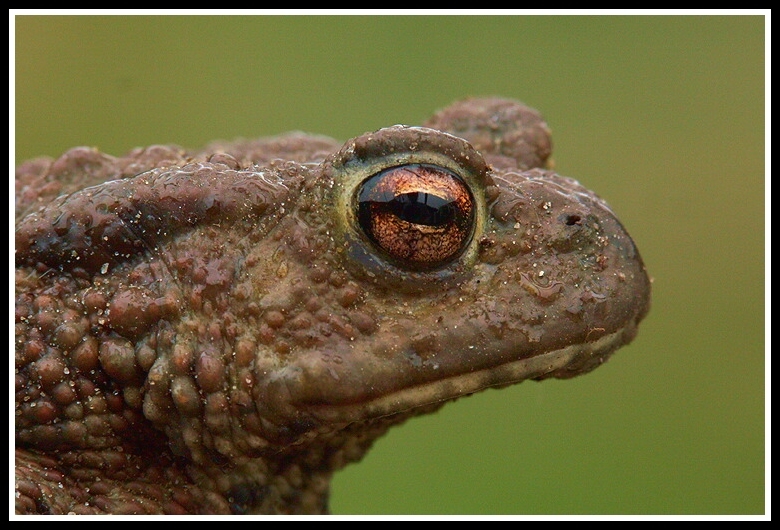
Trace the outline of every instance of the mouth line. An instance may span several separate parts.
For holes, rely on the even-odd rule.
[[[552,377],[564,378],[587,372],[608,358],[610,353],[627,342],[624,337],[629,328],[625,327],[591,342],[574,344],[527,358],[507,362],[497,366],[453,376],[427,384],[403,388],[365,402],[342,404],[319,404],[306,406],[307,412],[319,421],[325,423],[337,423],[370,420],[469,395],[488,388],[518,383],[525,380]]]

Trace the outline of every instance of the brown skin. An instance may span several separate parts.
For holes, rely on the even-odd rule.
[[[17,168],[16,285],[16,512],[20,513],[325,513],[332,472],[359,459],[387,428],[417,414],[432,412],[449,400],[490,387],[549,377],[568,378],[592,370],[635,336],[638,323],[649,310],[650,282],[634,244],[605,203],[576,182],[544,169],[551,151],[549,130],[536,112],[514,101],[472,98],[437,113],[423,128],[396,126],[358,137],[341,146],[328,138],[297,134],[262,140],[214,144],[197,153],[159,145],[114,158],[84,147],[71,150],[57,160],[37,159]],[[452,189],[453,206],[467,212],[427,224],[380,211],[375,218],[386,248],[379,247],[360,225],[356,200],[362,182],[389,167],[421,163],[434,174],[413,197]],[[468,189],[435,180],[437,166],[459,177]]]

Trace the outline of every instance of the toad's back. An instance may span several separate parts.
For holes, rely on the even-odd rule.
[[[114,158],[86,148],[73,149],[57,160],[37,159],[17,169],[16,291],[16,510],[20,513],[314,513],[327,512],[328,485],[333,472],[358,459],[389,426],[481,389],[532,379],[573,376],[591,370],[632,339],[649,306],[649,281],[636,247],[606,204],[579,184],[545,169],[551,148],[548,128],[536,112],[508,99],[470,99],[438,112],[424,127],[393,126],[338,144],[329,138],[297,134],[268,139],[213,144],[198,153],[159,145]]]

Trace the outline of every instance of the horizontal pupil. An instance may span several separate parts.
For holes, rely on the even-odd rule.
[[[388,209],[399,218],[410,223],[429,226],[443,226],[451,223],[455,216],[455,207],[453,202],[431,194],[422,192],[411,192],[398,195],[387,203]]]

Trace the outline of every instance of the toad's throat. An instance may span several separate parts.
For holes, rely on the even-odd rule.
[[[322,423],[352,422],[373,419],[466,396],[485,389],[513,384],[529,379],[566,378],[588,372],[603,363],[613,351],[630,341],[636,333],[636,325],[630,325],[590,342],[574,344],[530,357],[507,362],[503,364],[438,380],[434,382],[403,388],[365,402],[330,404],[324,403],[308,404],[304,407],[308,413]]]

